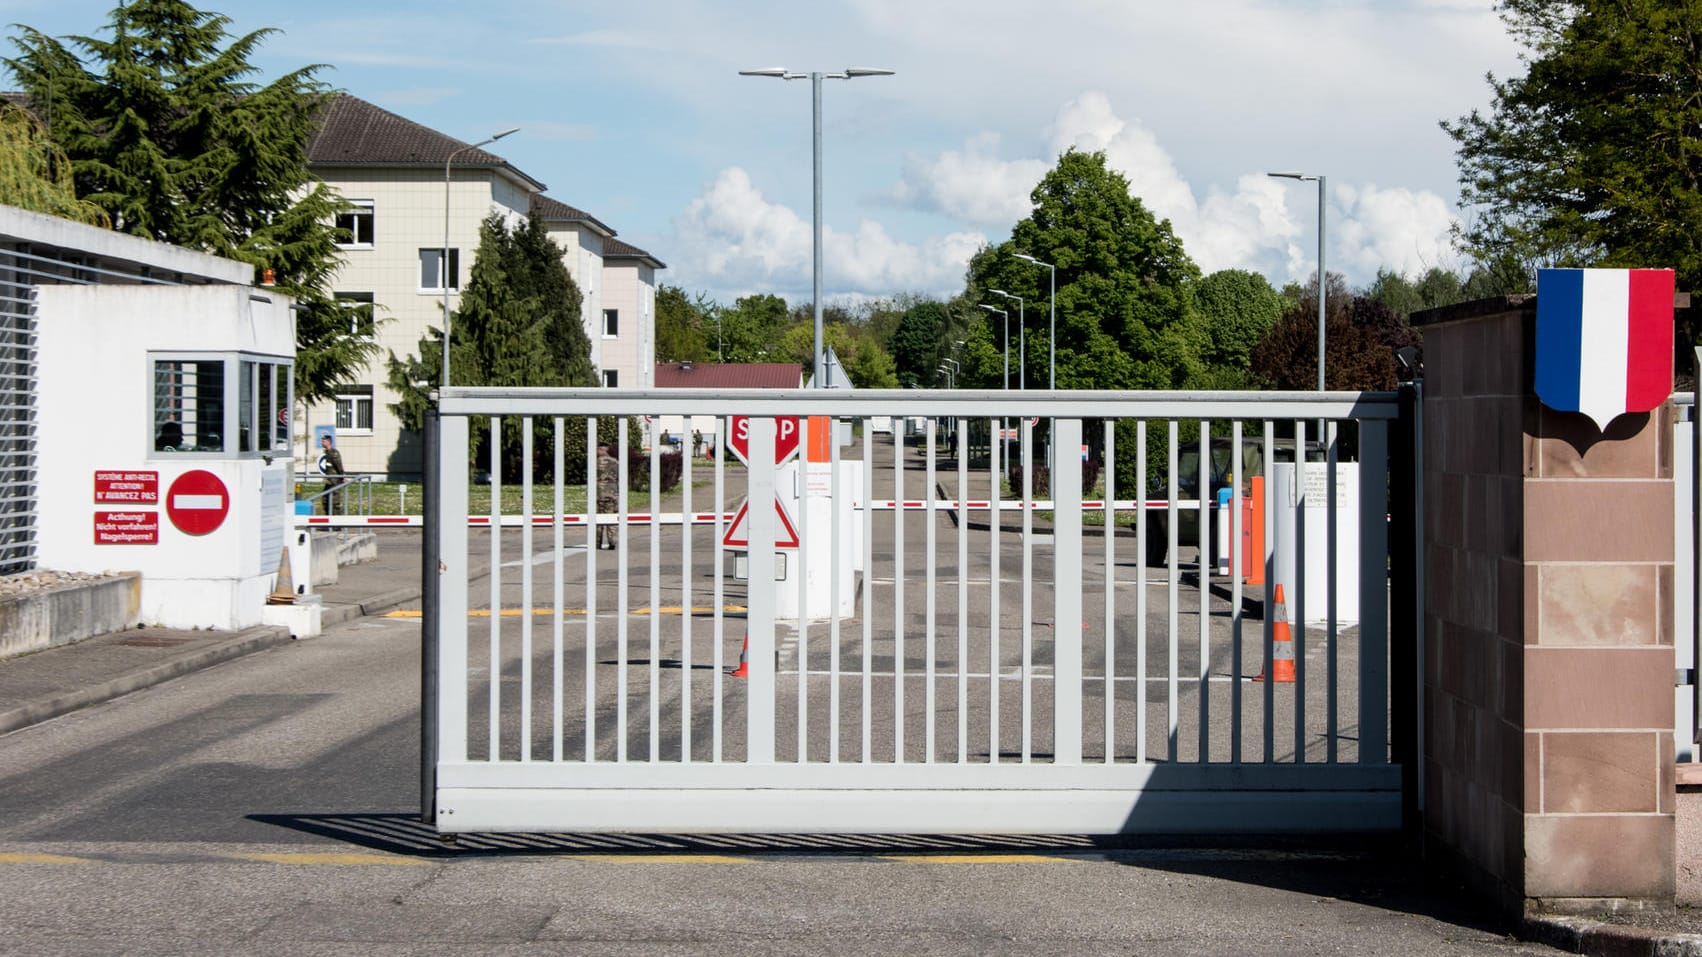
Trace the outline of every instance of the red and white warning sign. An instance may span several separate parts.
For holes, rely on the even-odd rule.
[[[136,511],[95,511],[94,516],[94,544],[101,545],[159,544],[158,512],[150,510]]]
[[[727,547],[738,548],[749,548],[748,514],[750,501],[746,499],[739,508],[723,537],[722,544]],[[799,548],[800,541],[788,512],[777,498],[774,503],[780,522],[780,530],[776,535],[775,546],[781,548]]]
[[[778,466],[785,463],[798,453],[802,436],[801,422],[799,416],[776,416],[775,421],[776,427],[774,464]],[[740,461],[749,466],[749,439],[750,417],[741,415],[730,418],[728,444]]]
[[[222,480],[212,472],[197,469],[180,474],[169,486],[166,497],[166,512],[173,525],[185,534],[197,536],[211,533],[221,526],[229,511],[229,494]]]

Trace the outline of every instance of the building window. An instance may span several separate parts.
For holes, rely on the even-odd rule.
[[[369,385],[340,386],[335,397],[335,416],[336,428],[339,434],[370,434],[373,426],[373,388]]]
[[[618,372],[615,370],[607,370],[602,373],[604,386],[610,388],[618,388]]]
[[[617,338],[619,334],[619,318],[618,309],[603,309],[603,337],[608,338]]]
[[[374,205],[372,200],[349,200],[354,209],[336,215],[337,245],[344,247],[372,247],[374,243],[374,226],[375,222]]]
[[[371,338],[374,334],[374,294],[370,292],[335,292],[334,297],[348,313],[350,334],[364,338]]]
[[[443,249],[434,247],[419,249],[420,277],[420,290],[424,292],[442,292],[444,288]],[[448,253],[448,289],[456,290],[460,289],[459,276],[459,260],[457,248],[449,248]]]

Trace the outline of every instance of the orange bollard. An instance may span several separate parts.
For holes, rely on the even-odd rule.
[[[1265,544],[1264,540],[1265,506],[1264,480],[1262,476],[1254,476],[1251,480],[1250,507],[1251,513],[1244,526],[1246,583],[1256,585],[1265,585]]]

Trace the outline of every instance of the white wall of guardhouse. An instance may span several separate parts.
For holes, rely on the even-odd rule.
[[[38,291],[38,450],[43,467],[37,489],[40,565],[60,570],[92,573],[128,569],[142,572],[141,617],[145,623],[188,628],[238,629],[259,624],[266,594],[274,587],[278,556],[264,556],[267,528],[281,547],[286,533],[289,457],[281,454],[270,463],[259,457],[188,457],[154,451],[150,352],[246,353],[291,359],[295,351],[290,299],[274,291],[238,286],[99,286],[42,286]],[[167,491],[177,477],[196,468],[211,472],[223,482],[229,495],[229,512],[220,527],[205,535],[189,535],[175,528],[167,513]],[[95,471],[129,470],[158,472],[158,502],[114,505],[94,501]],[[158,528],[156,544],[96,545],[94,517],[97,511],[156,512]],[[260,492],[269,473],[277,500],[265,503]]]

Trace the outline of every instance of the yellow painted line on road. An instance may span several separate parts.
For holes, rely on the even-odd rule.
[[[1029,854],[916,854],[914,855],[881,855],[879,859],[904,863],[935,864],[1017,864],[1040,863],[1076,863],[1074,858]]]
[[[285,853],[248,853],[231,855],[240,859],[288,865],[382,865],[429,866],[430,862],[392,855],[331,852],[289,852]]]
[[[396,610],[387,613],[382,617],[396,619],[417,619],[422,617],[422,610]],[[661,606],[656,613],[664,615],[680,615],[685,610],[680,606]],[[526,610],[518,608],[503,608],[498,613],[499,617],[521,617]],[[469,618],[488,618],[492,615],[490,609],[472,609],[467,613]],[[741,614],[748,612],[745,606],[727,605],[722,608],[722,613]],[[715,611],[714,606],[692,606],[691,614],[709,614]],[[555,614],[554,608],[533,608],[530,613],[535,616],[546,616]],[[568,616],[582,616],[586,614],[586,608],[563,609],[562,614]],[[630,615],[649,615],[653,612],[648,606],[631,610]]]
[[[0,864],[69,864],[92,863],[89,859],[61,855],[42,853],[15,853],[0,853]]]
[[[601,863],[626,864],[745,864],[754,863],[752,858],[723,855],[696,854],[601,854],[597,855],[574,855],[579,859]]]

